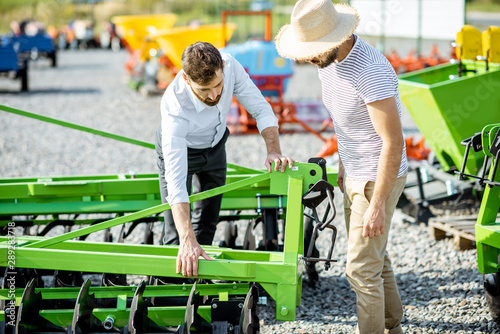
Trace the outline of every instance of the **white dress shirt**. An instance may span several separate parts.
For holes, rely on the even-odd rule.
[[[239,62],[230,55],[221,53],[224,62],[224,84],[222,94],[218,104],[214,106],[208,106],[198,99],[182,76],[182,69],[169,85],[164,94],[161,101],[162,131],[162,148],[163,152],[168,193],[167,200],[170,205],[189,202],[189,196],[186,186],[188,169],[187,162],[187,148],[203,149],[215,146],[222,138],[226,129],[226,118],[233,100],[233,94],[248,112],[256,119],[259,132],[268,127],[278,126],[278,121],[271,107]]]

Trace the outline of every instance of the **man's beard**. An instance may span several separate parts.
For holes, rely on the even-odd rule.
[[[222,95],[223,89],[222,87],[221,93],[214,99],[216,100],[208,99],[210,98],[205,98],[205,99],[201,97],[197,94],[196,93],[192,88],[192,90],[196,97],[205,104],[209,106],[213,106],[217,105]]]
[[[316,66],[320,68],[325,68],[329,66],[331,64],[337,59],[339,49],[338,47],[334,49],[333,49],[331,53],[329,54],[327,59],[325,61],[318,64]]]

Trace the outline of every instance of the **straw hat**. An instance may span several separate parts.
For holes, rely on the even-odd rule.
[[[291,17],[291,22],[281,28],[276,37],[275,41],[278,52],[282,57],[297,60],[304,60],[323,55],[344,42],[350,37],[356,28],[359,22],[359,18],[356,10],[346,4],[339,4],[335,5],[329,0],[299,0],[294,7]]]

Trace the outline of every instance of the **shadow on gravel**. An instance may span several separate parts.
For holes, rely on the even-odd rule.
[[[489,314],[485,302],[484,291],[482,287],[482,278],[476,269],[458,269],[451,275],[438,269],[432,269],[416,273],[412,271],[402,274],[395,274],[401,296],[406,320],[402,325],[408,329],[418,328],[421,333],[431,332],[436,333],[443,331],[461,331],[481,333],[489,333],[492,328],[498,328],[486,314]],[[438,318],[450,319],[450,321],[442,320],[429,320]]]
[[[398,284],[402,300],[404,305],[409,305],[417,303],[421,305],[427,305],[431,302],[435,302],[439,299],[454,298],[459,298],[463,299],[472,295],[482,295],[484,290],[478,288],[470,289],[461,286],[466,286],[477,281],[478,275],[477,269],[460,269],[456,271],[454,275],[443,275],[442,271],[438,269],[429,269],[424,272],[416,273],[412,271],[402,274],[396,274],[396,280]],[[481,287],[483,282],[478,282]]]
[[[302,293],[301,306],[298,310],[297,318],[299,319],[304,316],[317,322],[322,322],[334,324],[350,325],[355,326],[357,322],[352,318],[356,316],[356,294],[350,289],[350,285],[345,276],[332,276],[320,277],[315,288],[311,287],[304,281]]]
[[[29,95],[29,92],[21,92],[18,88],[14,88],[10,89],[0,88],[0,94],[6,95],[4,94],[15,95],[20,95],[25,96]]]
[[[86,63],[88,64],[82,63],[71,63],[73,64],[68,64],[58,65],[58,70],[72,71],[76,70],[78,71],[82,70],[86,70],[93,71],[101,69],[109,69],[109,63]]]
[[[44,94],[63,94],[61,93],[68,94],[82,94],[99,93],[103,90],[92,88],[49,88],[45,89],[41,89],[34,89],[27,92],[21,92],[13,90],[0,90],[0,94],[21,94],[25,96],[31,95]]]
[[[409,272],[396,275],[404,310],[404,318],[402,324],[404,331],[410,333],[452,333],[460,330],[466,333],[490,333],[499,327],[491,321],[485,302],[481,276],[476,269],[465,269],[461,268],[451,273],[436,269],[430,269],[420,272]],[[321,276],[314,289],[304,281],[302,292],[301,306],[297,308],[296,320],[298,328],[305,330],[325,327],[337,329],[342,333],[349,328],[354,329],[357,323],[356,308],[356,297],[344,275],[340,276]],[[274,320],[274,315],[268,305],[264,323],[279,323]]]

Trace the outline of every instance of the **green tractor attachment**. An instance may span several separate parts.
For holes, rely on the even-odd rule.
[[[404,195],[416,208],[416,212],[409,212],[420,222],[426,223],[436,215],[430,208],[434,205],[439,206],[445,203],[468,199],[479,204],[477,193],[482,193],[481,186],[467,180],[463,181],[457,180],[453,173],[463,167],[465,174],[478,175],[486,167],[482,152],[469,151],[468,161],[462,166],[462,159],[465,153],[465,147],[460,144],[462,140],[489,124],[493,124],[499,121],[500,89],[500,42],[498,28],[490,28],[482,33],[474,27],[466,25],[457,35],[455,46],[458,59],[449,64],[441,65],[405,74],[399,76],[399,86],[400,96],[432,152],[428,163],[413,163],[409,164],[416,173],[410,173]]]
[[[331,262],[336,233],[334,224],[333,184],[336,177],[336,172],[327,172],[324,159],[317,159],[312,163],[295,163],[293,169],[287,169],[284,173],[261,171],[228,164],[227,185],[190,196],[191,203],[223,193],[220,221],[227,221],[223,245],[233,247],[203,247],[214,261],[199,260],[198,277],[187,279],[175,272],[178,246],[154,245],[153,225],[163,220],[161,213],[170,209],[169,204],[161,204],[157,174],[133,175],[126,174],[89,176],[0,179],[0,267],[3,272],[3,285],[0,291],[0,330],[11,333],[203,333],[256,333],[260,330],[257,306],[269,297],[276,302],[276,320],[290,321],[295,319],[296,307],[300,305],[304,263],[324,262],[327,269]],[[329,254],[322,258],[312,256],[311,248],[303,245],[314,244],[317,233],[327,228],[333,231]],[[243,245],[236,244],[235,221],[248,220],[248,227]],[[145,225],[142,244],[132,243],[126,239],[140,223]],[[313,234],[304,242],[304,210],[312,212],[305,217],[314,223]],[[145,146],[152,145],[98,131],[100,135]],[[40,119],[42,117],[0,105],[2,110]],[[262,242],[256,243],[254,233],[258,223],[262,224]],[[91,233],[102,233],[103,242],[86,240]],[[113,240],[111,229],[121,225],[119,240]],[[320,220],[316,207],[326,202],[326,209]],[[89,132],[97,131],[66,123],[62,125]],[[62,234],[55,233],[53,228],[62,226],[66,231]],[[61,122],[43,117],[45,122]],[[178,284],[163,284],[177,279]]]
[[[429,146],[444,170],[460,168],[465,149],[460,143],[462,139],[482,128],[487,124],[491,124],[498,121],[498,113],[494,112],[500,103],[500,97],[498,93],[500,86],[500,65],[491,64],[487,72],[484,62],[463,62],[459,67],[458,63],[435,66],[427,69],[402,75],[398,78],[401,97]],[[481,168],[483,161],[482,155],[472,151],[466,165],[466,171],[470,174],[477,174]],[[461,67],[464,74],[457,76]]]
[[[479,271],[485,275],[484,283],[486,295],[486,299],[489,306],[493,320],[500,324],[500,278],[499,274],[500,268],[499,258],[500,252],[500,173],[498,169],[500,158],[500,123],[485,126],[482,131],[469,138],[465,139],[462,143],[465,147],[465,151],[464,160],[461,172],[459,174],[461,178],[470,177],[478,179],[480,183],[484,184],[485,188],[477,221],[475,227],[475,234],[477,250],[477,258]],[[481,153],[489,163],[491,167],[488,174],[485,170],[479,176],[471,175],[466,173],[466,165],[470,152]]]

